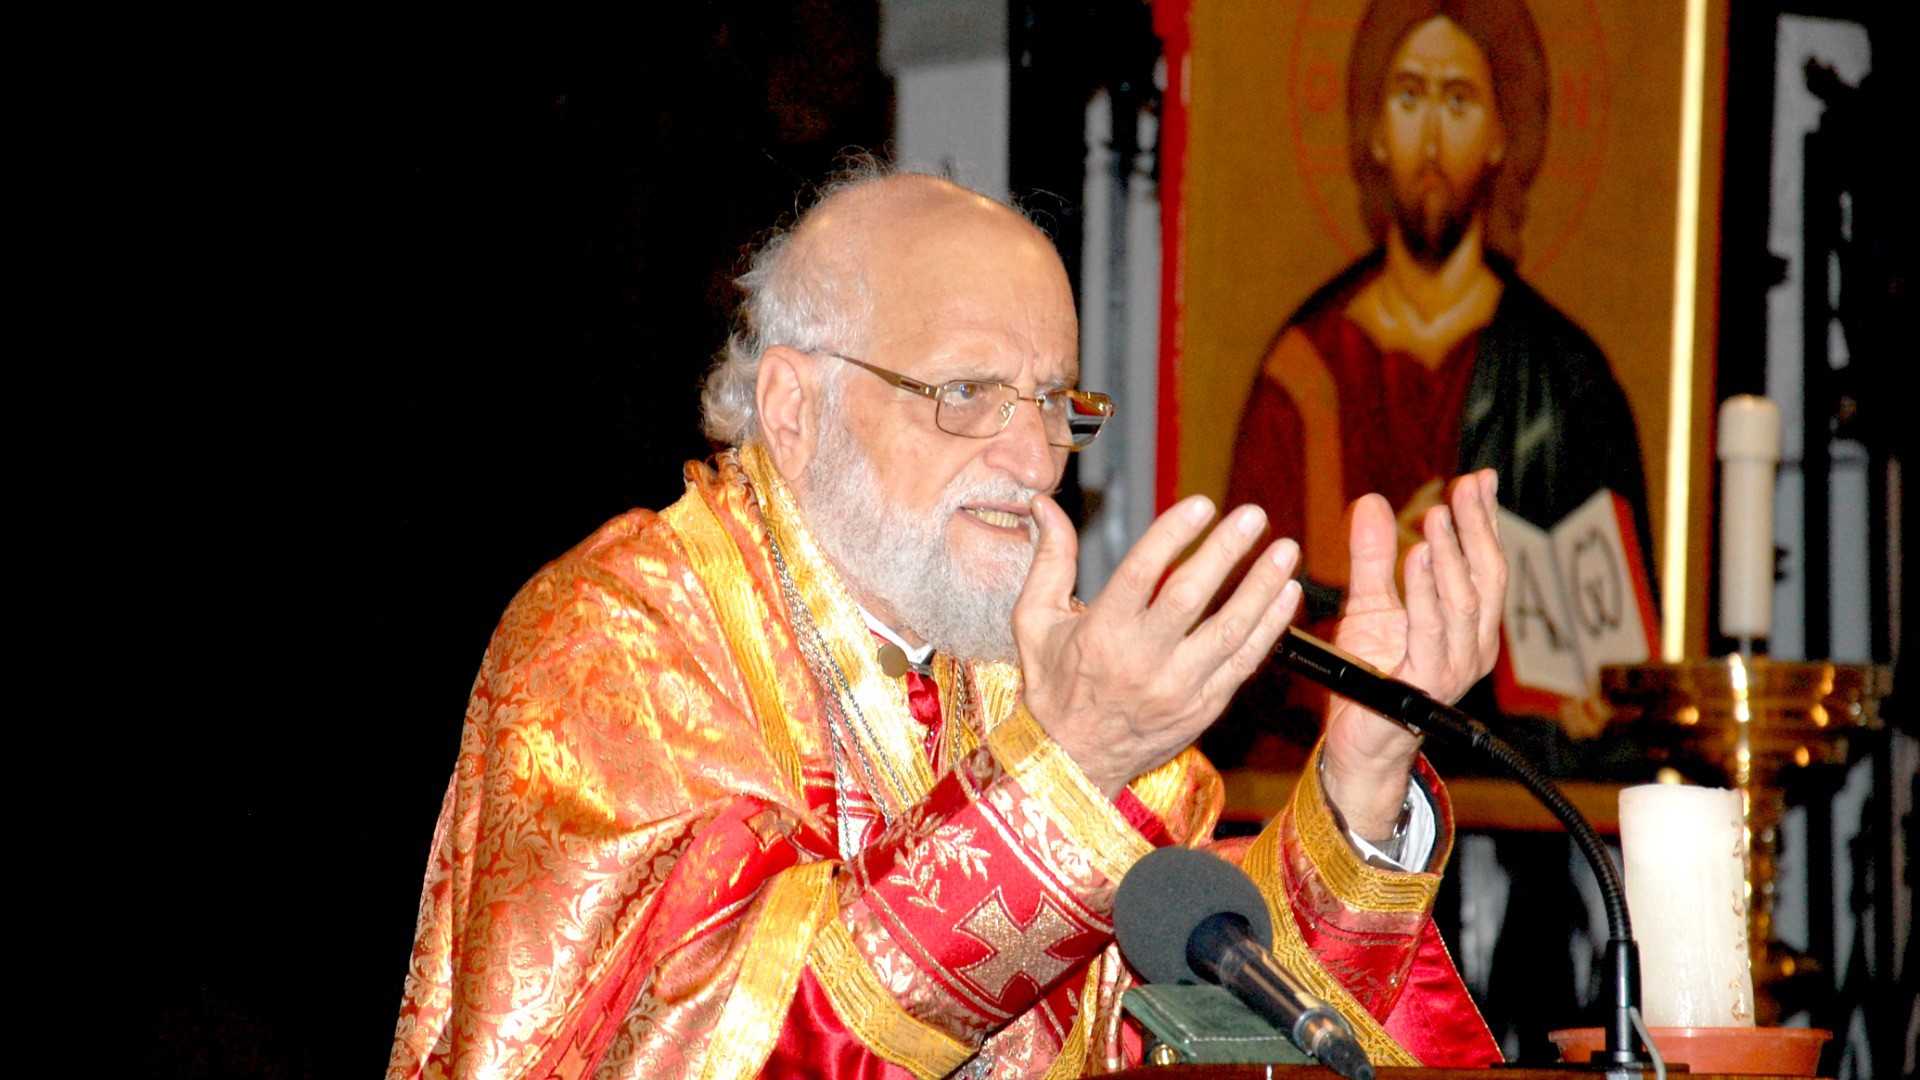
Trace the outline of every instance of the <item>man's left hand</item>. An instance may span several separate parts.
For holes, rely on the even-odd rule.
[[[1490,469],[1456,479],[1445,504],[1428,510],[1422,522],[1423,540],[1407,551],[1401,573],[1406,589],[1404,602],[1394,582],[1398,531],[1391,506],[1379,495],[1364,496],[1352,506],[1350,528],[1351,570],[1347,600],[1333,640],[1335,645],[1441,701],[1453,703],[1491,670],[1497,656],[1508,569],[1497,532],[1497,476]],[[1323,761],[1325,791],[1352,829],[1365,838],[1386,837],[1399,816],[1420,738],[1404,727],[1337,696],[1328,715]]]

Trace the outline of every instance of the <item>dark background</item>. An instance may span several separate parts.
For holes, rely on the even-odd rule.
[[[698,429],[698,382],[724,339],[744,256],[853,151],[888,151],[894,91],[878,60],[878,0],[752,0],[653,6],[624,20],[363,18],[344,11],[276,13],[249,21],[163,14],[52,45],[69,77],[37,84],[74,115],[56,121],[88,163],[69,196],[85,223],[62,256],[99,280],[81,303],[110,360],[82,365],[70,393],[107,456],[71,486],[81,551],[105,587],[83,604],[60,603],[76,676],[52,683],[83,715],[115,718],[96,832],[131,869],[127,889],[88,887],[89,929],[115,975],[112,1039],[128,1038],[123,1070],[164,1077],[377,1075],[390,1049],[426,858],[474,673],[497,617],[523,580],[616,513],[678,498],[682,463],[712,451]],[[1011,2],[1013,190],[1077,271],[1087,95],[1103,83],[1143,108],[1156,47],[1141,0]],[[1072,473],[1062,502],[1079,510]]]
[[[710,452],[697,427],[697,381],[722,341],[742,255],[847,148],[882,148],[891,128],[891,86],[877,65],[877,9],[871,0],[692,5],[622,25],[325,23],[217,28],[236,45],[177,47],[199,35],[170,26],[166,59],[148,54],[112,98],[140,130],[113,150],[128,176],[110,187],[136,224],[101,257],[134,268],[118,284],[136,365],[111,419],[125,441],[105,547],[142,568],[139,645],[113,644],[102,661],[132,676],[115,704],[132,717],[131,770],[138,923],[112,945],[133,983],[135,1062],[152,1075],[334,1076],[379,1074],[390,1043],[435,814],[454,759],[467,690],[497,616],[522,581],[616,512],[676,499],[681,462]]]

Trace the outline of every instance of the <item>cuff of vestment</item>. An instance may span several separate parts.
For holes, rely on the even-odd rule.
[[[1318,776],[1324,743],[1316,747],[1295,788],[1292,799],[1293,819],[1304,853],[1322,881],[1342,906],[1355,911],[1382,913],[1418,913],[1430,910],[1441,879],[1437,873],[1388,870],[1368,864],[1352,844],[1333,810]],[[1442,858],[1450,844],[1452,821],[1441,797],[1434,798],[1436,818],[1435,856],[1428,863],[1432,866]],[[1429,778],[1433,776],[1422,758],[1419,764]]]
[[[837,919],[829,919],[815,938],[808,958],[815,977],[843,1024],[870,1050],[922,1080],[948,1075],[974,1055],[974,1049],[908,1013],[866,961],[845,925]]]
[[[1004,770],[1017,780],[1064,836],[1080,848],[1091,867],[1117,884],[1134,863],[1154,847],[1122,810],[1099,791],[1067,753],[1047,734],[1023,703],[989,733],[986,743]]]

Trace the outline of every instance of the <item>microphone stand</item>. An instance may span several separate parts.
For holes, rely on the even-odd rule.
[[[1416,688],[1382,674],[1368,664],[1305,632],[1289,628],[1275,649],[1282,660],[1309,679],[1417,732],[1437,733],[1449,741],[1468,746],[1500,765],[1553,813],[1576,842],[1600,885],[1611,935],[1603,953],[1612,996],[1603,1064],[1609,1079],[1640,1076],[1651,1066],[1662,1078],[1666,1071],[1640,1016],[1641,1001],[1639,960],[1618,870],[1596,830],[1554,784],[1520,754],[1467,712],[1437,701]]]

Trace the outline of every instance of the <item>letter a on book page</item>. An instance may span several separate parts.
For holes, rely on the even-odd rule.
[[[1634,545],[1635,528],[1630,505],[1610,490],[1602,489],[1552,528],[1544,530],[1503,509],[1500,515],[1501,540],[1509,558],[1510,581],[1503,621],[1503,649],[1496,672],[1496,698],[1503,712],[1558,717],[1565,703],[1595,696],[1600,668],[1607,664],[1646,662],[1653,654],[1658,633],[1649,581]]]

